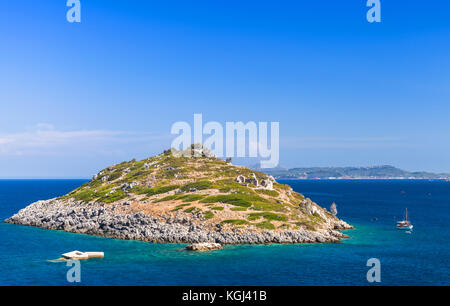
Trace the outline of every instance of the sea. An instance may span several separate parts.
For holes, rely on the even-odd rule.
[[[225,246],[223,250],[199,253],[184,251],[185,244],[163,244],[120,240],[17,225],[6,224],[2,221],[34,201],[60,196],[83,184],[86,180],[0,180],[0,285],[62,285],[66,286],[103,285],[287,285],[450,285],[450,183],[437,180],[287,180],[279,182],[288,184],[296,191],[327,208],[335,201],[338,211],[338,217],[353,225],[356,229],[344,231],[350,237],[341,243],[286,245],[251,245]],[[64,262],[52,262],[62,254],[72,250],[105,252],[105,258],[80,261],[80,282],[70,282],[67,277],[73,267]],[[406,208],[414,228],[411,233],[395,229],[396,222],[402,219]],[[373,261],[379,262],[379,282],[368,282],[367,273],[373,276]]]

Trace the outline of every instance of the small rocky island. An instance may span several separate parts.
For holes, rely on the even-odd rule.
[[[207,149],[193,145],[188,152],[190,156],[175,154],[168,150],[159,155],[139,161],[134,160],[109,167],[101,171],[88,182],[64,196],[57,198],[35,202],[4,221],[10,223],[122,239],[169,243],[251,244],[337,242],[346,236],[338,230],[351,229],[352,227],[309,199],[292,190],[290,186],[277,183],[272,176],[240,166],[235,166],[211,155]]]

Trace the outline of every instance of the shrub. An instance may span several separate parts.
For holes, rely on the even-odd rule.
[[[287,217],[286,216],[282,214],[278,214],[267,212],[263,213],[253,213],[249,214],[248,219],[249,220],[256,220],[260,218],[263,218],[267,220],[276,221],[287,221]]]
[[[176,189],[180,187],[177,185],[171,185],[173,186],[169,186],[155,187],[146,189],[146,190],[145,194],[148,196],[152,196],[154,195],[166,193],[168,192]]]
[[[98,199],[98,197],[102,197],[106,195],[107,194],[112,191],[112,186],[114,185],[106,185],[101,188],[97,189],[96,193],[95,191],[95,195]]]
[[[236,206],[246,207],[250,207],[252,205],[252,201],[264,201],[264,199],[256,195],[238,194],[230,194],[228,195],[222,195],[210,196],[206,198],[201,201],[203,203],[213,203],[217,202],[222,203],[227,203]]]
[[[167,201],[175,200],[179,198],[179,195],[169,195],[171,196],[167,196],[159,199],[154,200],[153,203],[157,203]]]
[[[274,202],[260,201],[254,203],[252,209],[256,210],[267,211],[283,211],[284,209],[284,205],[280,203]]]
[[[313,223],[318,224],[323,223],[325,221],[316,211],[313,215],[309,215],[310,218]]]
[[[77,200],[80,201],[88,202],[93,200],[97,197],[95,197],[95,193],[94,191],[90,189],[85,189],[87,190],[82,190],[75,193],[73,197]]]
[[[210,219],[214,217],[214,213],[210,211],[206,211],[208,212],[203,213],[204,218],[206,219]]]
[[[120,190],[117,190],[109,194],[105,195],[98,200],[105,203],[110,203],[118,201],[127,197],[127,195],[124,191]]]
[[[303,220],[303,221],[296,222],[295,224],[298,226],[302,226],[311,231],[314,231],[315,229],[315,228],[314,224],[310,221]]]
[[[191,188],[194,188],[198,190],[202,190],[211,189],[213,185],[214,184],[209,181],[197,181],[199,182],[190,183],[180,188],[183,191],[190,191]]]
[[[219,188],[219,191],[223,193],[227,193],[231,191],[231,187],[227,186]]]
[[[286,190],[289,190],[291,187],[289,185],[285,184],[280,184],[276,182],[274,183],[273,184],[274,188]]]
[[[184,204],[181,204],[177,206],[173,209],[172,208],[173,213],[175,211],[177,211],[185,207],[191,205],[188,203]]]
[[[136,171],[132,171],[125,176],[126,183],[127,182],[131,182],[137,180],[144,179],[149,173],[149,172],[142,170],[134,170]]]
[[[145,194],[151,190],[151,188],[146,187],[139,185],[134,187],[130,190],[130,191],[135,194],[140,195]]]
[[[259,189],[255,191],[259,192],[257,193],[263,194],[274,197],[278,197],[279,195],[279,193],[278,192],[274,190]]]
[[[248,209],[245,207],[234,207],[230,209],[233,211],[245,211]]]
[[[183,202],[191,202],[200,200],[204,198],[205,197],[204,195],[194,194],[190,194],[188,195],[184,195],[181,197],[179,197],[183,199]]]
[[[194,207],[190,207],[186,209],[183,211],[187,213],[193,212],[196,208]]]
[[[108,181],[113,181],[121,177],[122,173],[120,171],[116,171],[114,172],[109,176]]]
[[[293,194],[295,198],[300,200],[304,200],[305,198],[303,195],[296,192],[293,193]]]
[[[225,224],[242,225],[246,225],[251,224],[248,221],[240,219],[228,219],[230,220],[225,220],[221,222],[221,224]]]
[[[267,221],[265,221],[255,224],[255,226],[262,229],[273,230],[275,229],[275,227],[271,222]]]
[[[216,182],[218,186],[219,191],[225,193],[229,192],[233,190],[237,191],[241,193],[245,193],[250,194],[254,193],[251,188],[242,185],[238,183],[231,179],[223,179]]]

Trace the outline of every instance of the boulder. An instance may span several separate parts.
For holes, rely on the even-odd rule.
[[[263,187],[268,190],[273,190],[273,181],[272,181],[269,179],[263,179],[262,181],[261,179],[260,186]]]
[[[122,184],[120,187],[121,190],[126,191],[131,189],[139,185],[139,183],[137,182],[133,182],[129,184],[127,183]]]
[[[245,183],[245,179],[246,180],[244,176],[241,175],[239,176],[235,179],[236,182],[241,183]]]
[[[221,244],[217,243],[194,243],[192,244],[187,246],[186,249],[192,251],[207,251],[220,249],[222,248]]]
[[[253,184],[256,186],[258,186],[259,185],[258,180],[255,174],[256,173],[251,173],[251,178],[247,178],[245,181],[246,183]]]

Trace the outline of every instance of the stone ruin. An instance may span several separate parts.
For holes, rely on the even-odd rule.
[[[238,183],[243,184],[252,184],[256,186],[256,188],[264,189],[269,190],[273,190],[273,184],[276,180],[271,176],[269,176],[265,179],[258,181],[257,177],[256,177],[255,173],[251,173],[250,178],[246,178],[245,176],[241,175],[237,177],[236,177],[235,181]]]
[[[197,144],[192,144],[189,149],[183,150],[178,150],[174,148],[170,150],[171,152],[173,156],[179,157],[183,156],[184,157],[203,157],[214,158],[216,157],[209,148],[200,143],[195,143]],[[168,150],[167,150],[163,152],[165,152],[170,151]]]

